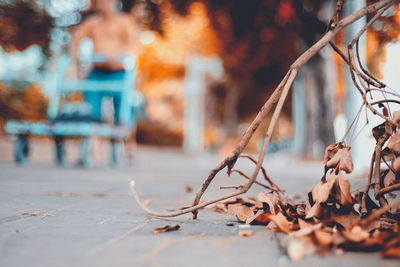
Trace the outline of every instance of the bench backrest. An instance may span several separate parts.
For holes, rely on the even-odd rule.
[[[97,91],[117,92],[121,92],[120,118],[120,122],[123,123],[129,124],[134,97],[134,89],[136,74],[136,62],[133,56],[127,56],[122,59],[126,72],[125,78],[121,81],[104,81],[89,79],[91,80],[86,79],[66,78],[65,75],[68,67],[72,61],[70,55],[65,54],[60,57],[58,62],[54,79],[49,95],[48,118],[51,119],[55,119],[59,111],[60,100],[62,95],[74,92]],[[92,62],[99,62],[97,59]]]

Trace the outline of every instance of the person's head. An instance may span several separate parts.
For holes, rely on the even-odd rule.
[[[96,0],[94,1],[95,5],[95,7],[94,5],[96,11],[103,15],[108,15],[112,13],[115,9],[117,1],[115,0]]]

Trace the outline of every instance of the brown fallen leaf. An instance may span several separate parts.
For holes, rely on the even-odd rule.
[[[274,202],[275,196],[272,194],[266,194],[262,192],[260,192],[257,197],[257,198],[259,201],[267,203],[269,207],[271,214],[275,215],[273,214],[277,213],[275,211],[275,206]]]
[[[300,228],[302,229],[292,232],[288,234],[298,238],[299,237],[305,236],[310,234],[319,229],[322,227],[322,224],[320,223],[317,224],[308,226],[309,227]]]
[[[272,231],[277,232],[275,231],[280,231],[280,229],[278,225],[273,221],[272,220],[267,224],[266,228]]]
[[[334,239],[332,235],[332,233],[319,229],[318,229],[314,231],[314,235],[316,240],[317,240],[318,244],[319,244],[326,247],[326,246],[330,246],[333,243]]]
[[[164,232],[175,231],[179,229],[180,227],[179,225],[169,226],[171,225],[166,225],[166,226],[158,228],[154,228],[153,231],[154,234],[156,234]]]
[[[383,177],[383,181],[384,187],[387,187],[397,183],[396,175],[395,174],[392,170],[388,170],[385,174],[384,179]]]
[[[393,112],[393,121],[397,123],[400,123],[400,111],[397,111]]]
[[[382,257],[389,258],[400,258],[400,246],[396,246],[398,247],[390,247],[383,250],[380,254]]]
[[[353,170],[353,164],[351,155],[349,151],[351,147],[346,147],[338,150],[332,158],[327,162],[326,166],[329,168],[334,168],[338,167],[339,170],[343,170],[347,173],[351,173]]]
[[[353,200],[350,191],[350,185],[349,181],[342,175],[340,174],[339,173],[337,182],[340,190],[340,201],[339,203],[344,206],[352,206],[353,202]]]
[[[254,216],[254,214],[252,210],[248,207],[244,205],[240,204],[235,204],[231,205],[228,205],[228,213],[230,213],[234,215],[236,215],[239,220],[239,221],[244,222],[249,218]]]
[[[224,204],[220,203],[215,203],[215,204],[208,206],[208,208],[216,212],[225,214],[226,212],[227,214],[227,210]]]
[[[331,212],[329,217],[335,222],[341,225],[345,230],[349,231],[357,224],[357,220],[360,218],[358,214],[354,211],[349,212],[351,213],[343,214],[338,214],[334,212]]]
[[[241,237],[249,237],[253,235],[253,231],[251,230],[242,230],[238,232],[238,235]]]
[[[47,217],[54,217],[55,215],[47,213],[48,212],[25,212],[27,213],[23,213],[20,215],[33,216],[40,216],[42,220],[43,219]]]
[[[254,215],[246,219],[245,223],[248,224],[252,223],[257,217],[265,213],[264,212],[263,210],[258,210]]]
[[[190,193],[194,191],[193,190],[191,186],[187,185],[186,184],[185,189],[186,193]]]
[[[301,229],[312,226],[314,224],[305,221],[300,218],[299,217],[298,222],[299,228]]]
[[[287,233],[291,232],[291,227],[289,222],[285,216],[280,212],[278,214],[270,216],[271,221],[272,221],[278,226],[280,230]]]
[[[332,159],[339,149],[343,148],[343,144],[341,143],[335,143],[333,144],[332,144],[327,147],[326,147],[325,151],[324,160],[323,158],[324,165],[327,165],[328,161]]]
[[[304,243],[296,239],[293,240],[291,240],[288,245],[288,255],[292,261],[298,261],[302,259],[304,257],[305,253],[305,248]]]
[[[390,150],[396,154],[400,153],[400,131],[396,131],[390,138],[387,146]]]
[[[256,217],[255,221],[262,224],[266,224],[266,223],[270,222],[270,218],[271,214],[267,213],[264,213]]]
[[[349,231],[343,231],[342,233],[346,239],[350,240],[350,241],[358,243],[359,242],[361,242],[368,238],[370,235],[370,234],[359,226],[355,226]]]
[[[314,217],[320,217],[322,213],[322,208],[320,204],[319,203],[315,203],[310,209],[306,209],[306,219],[310,219]]]
[[[400,157],[397,157],[392,163],[392,167],[395,172],[398,172],[400,169]]]
[[[321,181],[313,188],[312,193],[313,201],[316,203],[323,203],[327,201],[329,197],[333,187],[334,186],[336,181],[336,177],[334,173],[331,173],[326,183],[324,183]]]
[[[385,123],[383,123],[379,125],[374,127],[372,130],[372,134],[376,141],[378,141],[378,139],[386,132],[385,125],[386,127]]]

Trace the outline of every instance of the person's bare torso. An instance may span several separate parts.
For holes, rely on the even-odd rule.
[[[95,16],[88,21],[88,36],[93,41],[94,47],[94,53],[100,53],[106,55],[109,61],[106,63],[96,63],[96,66],[106,67],[112,69],[122,69],[123,67],[121,63],[115,62],[118,55],[126,53],[133,53],[134,46],[129,39],[129,35],[132,30],[131,20],[126,16],[120,14],[116,14],[106,19],[99,16]]]

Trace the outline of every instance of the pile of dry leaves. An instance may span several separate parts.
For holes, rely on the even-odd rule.
[[[261,224],[273,231],[286,233],[292,237],[288,247],[288,254],[295,261],[311,251],[325,252],[334,249],[341,251],[346,250],[369,251],[379,251],[383,257],[395,257],[400,258],[400,210],[391,208],[400,204],[400,200],[396,200],[391,203],[387,202],[381,207],[371,199],[369,195],[362,192],[355,195],[351,193],[349,181],[345,178],[345,173],[351,173],[353,169],[352,159],[349,151],[351,147],[345,147],[344,143],[337,143],[330,146],[326,149],[324,161],[325,165],[325,174],[319,183],[308,193],[307,200],[302,203],[297,203],[277,192],[266,193],[260,192],[256,198],[233,198],[214,204],[211,208],[216,211],[223,213],[230,213],[236,215],[239,221],[249,224]],[[392,155],[392,164],[385,170],[379,167],[379,171],[382,175],[381,183],[388,186],[393,183],[400,183],[396,178],[400,170],[396,166],[396,154],[400,152],[394,149],[395,145],[400,147],[400,130],[391,137],[385,150],[385,156]],[[369,183],[368,188],[377,185]],[[326,173],[330,171],[329,176],[326,180]],[[388,175],[389,171],[396,175]],[[381,136],[375,136],[378,141]],[[387,132],[383,130],[382,135]]]

